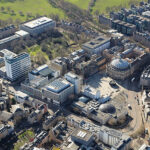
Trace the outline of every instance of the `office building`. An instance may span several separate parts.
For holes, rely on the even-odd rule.
[[[82,77],[75,74],[71,72],[70,72],[66,74],[65,75],[66,80],[67,80],[74,85],[74,86],[75,92],[74,90],[75,94],[79,94],[82,88],[83,81]]]
[[[16,56],[10,55],[5,56],[5,62],[6,70],[7,78],[12,81],[14,81],[25,75],[29,72],[31,65],[30,55],[26,53],[22,53]]]
[[[133,34],[136,30],[136,26],[132,24],[124,22],[125,21],[115,20],[113,21],[112,22],[112,28],[117,30],[117,31],[127,35],[133,35]]]
[[[20,25],[20,29],[28,32],[33,36],[36,36],[42,33],[54,28],[56,25],[55,21],[53,21],[53,20],[46,17],[40,17],[40,18],[30,21]]]
[[[140,78],[140,84],[143,90],[144,89],[149,89],[150,87],[150,66],[148,66],[143,72]]]
[[[108,145],[111,146],[111,150],[128,150],[130,149],[131,139],[130,137],[126,135],[119,131],[112,129],[105,127],[107,126],[102,126],[99,131],[99,136],[98,136],[100,141],[104,142],[103,143]]]
[[[90,132],[89,132],[85,130],[81,129],[77,130],[79,129],[75,129],[72,134],[71,137],[72,141],[77,142],[81,144],[86,146],[90,146],[92,143],[94,139],[93,133],[92,135]]]
[[[42,90],[43,99],[44,99],[47,98],[45,99],[55,102],[53,103],[61,104],[66,101],[68,97],[72,94],[74,94],[74,87],[71,83],[64,79],[60,78],[55,80],[49,84],[44,88]]]
[[[87,53],[91,55],[96,54],[101,54],[103,50],[104,50],[110,47],[110,38],[105,36],[106,35],[102,35],[98,37],[97,38],[90,41],[82,45],[82,49],[86,51]]]
[[[59,75],[64,75],[67,71],[67,63],[65,58],[63,57],[64,58],[60,57],[59,57],[55,58],[55,59],[51,61],[51,65],[52,69],[53,69],[59,72]]]
[[[26,94],[20,91],[17,91],[15,94],[15,100],[20,103],[24,103],[27,99],[28,101],[29,96]]]
[[[10,25],[3,28],[0,28],[0,39],[1,39],[5,38],[14,34],[16,30],[16,27],[14,25]]]

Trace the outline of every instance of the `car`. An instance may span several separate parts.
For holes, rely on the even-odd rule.
[[[131,105],[129,104],[128,103],[128,108],[131,109],[132,109]]]

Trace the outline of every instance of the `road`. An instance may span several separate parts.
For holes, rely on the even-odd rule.
[[[141,127],[143,123],[143,119],[142,110],[140,106],[141,105],[138,105],[137,99],[137,95],[139,98],[141,93],[136,91],[137,87],[136,85],[127,83],[126,87],[127,86],[129,87],[130,85],[131,90],[126,89],[128,88],[123,88],[123,89],[127,95],[127,103],[131,105],[132,109],[129,109],[129,116],[133,117],[132,118],[131,122],[129,123],[127,127],[122,130],[123,133],[127,133],[128,135],[132,135],[134,133]]]

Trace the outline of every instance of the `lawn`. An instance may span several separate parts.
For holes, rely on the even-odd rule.
[[[39,45],[35,45],[29,48],[27,48],[27,52],[29,53],[31,57],[36,57],[36,56],[39,52],[47,61],[48,59],[48,55],[47,57],[46,53],[42,52],[41,47]]]
[[[89,2],[92,0],[64,0],[67,1],[78,6],[80,8],[84,9],[88,9]]]
[[[25,21],[27,18],[27,13],[29,13],[33,15],[34,17],[36,14],[43,15],[56,14],[60,16],[60,18],[64,18],[65,16],[64,12],[59,9],[55,8],[48,3],[48,0],[17,0],[14,2],[5,2],[5,0],[2,1],[4,2],[0,2],[0,11],[2,6],[3,8],[4,6],[4,11],[2,12],[1,10],[0,15],[0,19],[5,20],[9,18],[15,19],[19,18],[21,21]],[[15,15],[11,15],[12,13],[11,14],[12,9],[14,11]],[[21,11],[24,15],[25,16],[21,16],[19,12]]]
[[[16,144],[15,142],[14,149],[15,150],[19,150],[21,146],[22,146],[26,143],[27,143],[34,138],[35,135],[33,131],[32,130],[29,130],[25,131],[25,132],[18,136],[18,140]]]
[[[132,0],[96,0],[95,7],[94,5],[93,12],[97,10],[99,10],[100,13],[105,13],[106,12],[106,8],[108,7],[112,8],[111,7],[122,5],[121,6],[128,8],[129,6],[129,2]],[[139,2],[143,0],[134,0],[134,4],[135,2]]]

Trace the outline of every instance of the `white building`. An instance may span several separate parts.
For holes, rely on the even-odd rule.
[[[30,55],[26,53],[22,53],[16,56],[10,55],[5,56],[5,59],[6,73],[9,80],[14,81],[25,75],[29,72],[31,65]]]
[[[44,88],[42,89],[42,93],[43,99],[47,98],[45,99],[52,101],[57,104],[61,104],[66,101],[69,96],[73,94],[74,94],[74,85],[71,84],[71,83],[64,79],[60,78],[55,80],[49,84]]]
[[[29,97],[27,94],[26,94],[20,91],[17,91],[15,95],[15,100],[20,103],[24,103],[26,99],[27,101]]]
[[[102,126],[100,130],[99,131],[99,136],[98,134],[99,140],[108,145],[111,146],[111,150],[128,150],[130,149],[131,139],[130,137],[126,135],[119,131],[112,129],[109,128],[105,126]]]
[[[65,75],[66,80],[67,80],[73,84],[74,85],[75,93],[75,94],[79,94],[81,91],[83,83],[83,79],[79,76],[71,72],[70,72],[66,74]]]
[[[104,50],[109,48],[110,46],[110,38],[109,38],[104,35],[102,35],[98,37],[97,38],[92,40],[88,42],[83,44],[82,47],[82,49],[86,51],[87,52],[92,55],[95,54],[101,54],[103,51]]]
[[[32,36],[37,36],[37,35],[47,31],[54,28],[56,25],[55,21],[52,20],[52,19],[45,17],[40,17],[40,18],[30,21],[20,25],[20,29],[30,33]]]
[[[141,150],[149,150],[150,148],[150,146],[149,146],[145,144],[144,144],[138,149]]]
[[[100,99],[100,91],[95,89],[95,88],[89,86],[85,86],[83,92],[81,93],[87,97],[91,98],[92,99],[98,99],[96,100]]]

